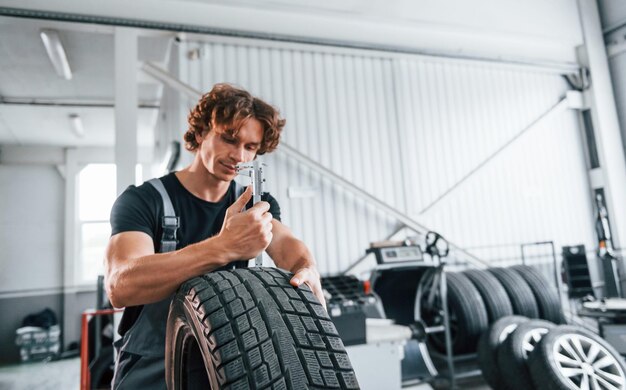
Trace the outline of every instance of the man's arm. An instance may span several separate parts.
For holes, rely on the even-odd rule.
[[[106,252],[105,262],[106,286],[109,299],[114,307],[121,307],[153,303],[168,297],[185,281],[193,277],[209,272],[234,260],[253,257],[268,246],[272,239],[272,216],[267,211],[270,205],[263,201],[245,212],[240,212],[252,195],[250,187],[227,211],[221,232],[215,236],[173,252],[154,254],[152,238],[147,233],[133,231],[119,233],[111,237]]]
[[[274,219],[272,220],[273,230],[272,228],[273,238],[270,244],[267,248],[267,252],[278,267],[291,271],[295,274],[290,282],[294,286],[299,286],[303,283],[307,284],[323,306],[326,307],[324,296],[322,291],[319,272],[317,270],[315,261],[312,255],[304,243],[296,238],[290,230],[279,221]]]
[[[176,251],[159,254],[154,253],[152,238],[147,233],[131,231],[117,234],[111,237],[106,251],[105,266],[107,292],[112,305],[116,307],[124,307],[152,303],[164,299],[174,292],[183,282],[195,276],[209,272],[229,262],[229,255],[216,239],[210,239]]]

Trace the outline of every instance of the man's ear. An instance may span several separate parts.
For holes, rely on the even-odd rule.
[[[200,134],[196,133],[194,134],[195,138],[195,139],[198,145],[201,145],[202,142],[204,137],[204,134]],[[207,130],[207,132],[205,134],[209,132]]]

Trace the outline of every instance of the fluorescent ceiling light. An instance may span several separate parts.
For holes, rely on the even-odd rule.
[[[69,117],[71,125],[72,130],[76,135],[77,137],[82,138],[83,138],[85,134],[83,125],[81,117],[77,114],[70,114]]]
[[[41,29],[40,35],[47,53],[56,72],[59,76],[69,80],[72,78],[72,72],[63,46],[58,33],[56,30],[48,29]]]

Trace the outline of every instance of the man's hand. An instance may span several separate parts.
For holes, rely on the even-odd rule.
[[[318,272],[315,268],[310,267],[306,267],[297,271],[290,281],[293,286],[298,287],[305,283],[310,287],[313,293],[318,299],[326,310],[326,303],[323,292],[321,287],[320,276]]]
[[[225,248],[231,253],[233,260],[238,259],[250,259],[255,257],[264,250],[271,242],[273,237],[272,232],[272,215],[268,212],[270,205],[266,202],[259,202],[247,211],[242,211],[245,206],[252,197],[252,188],[250,185],[246,190],[227,210],[225,216],[223,225],[218,237],[222,242]]]

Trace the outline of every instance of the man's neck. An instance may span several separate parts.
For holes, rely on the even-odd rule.
[[[230,182],[223,181],[208,173],[203,166],[197,166],[197,164],[192,163],[191,165],[177,172],[176,173],[177,178],[186,189],[194,195],[199,198],[209,202],[217,202],[221,200],[229,189]]]

